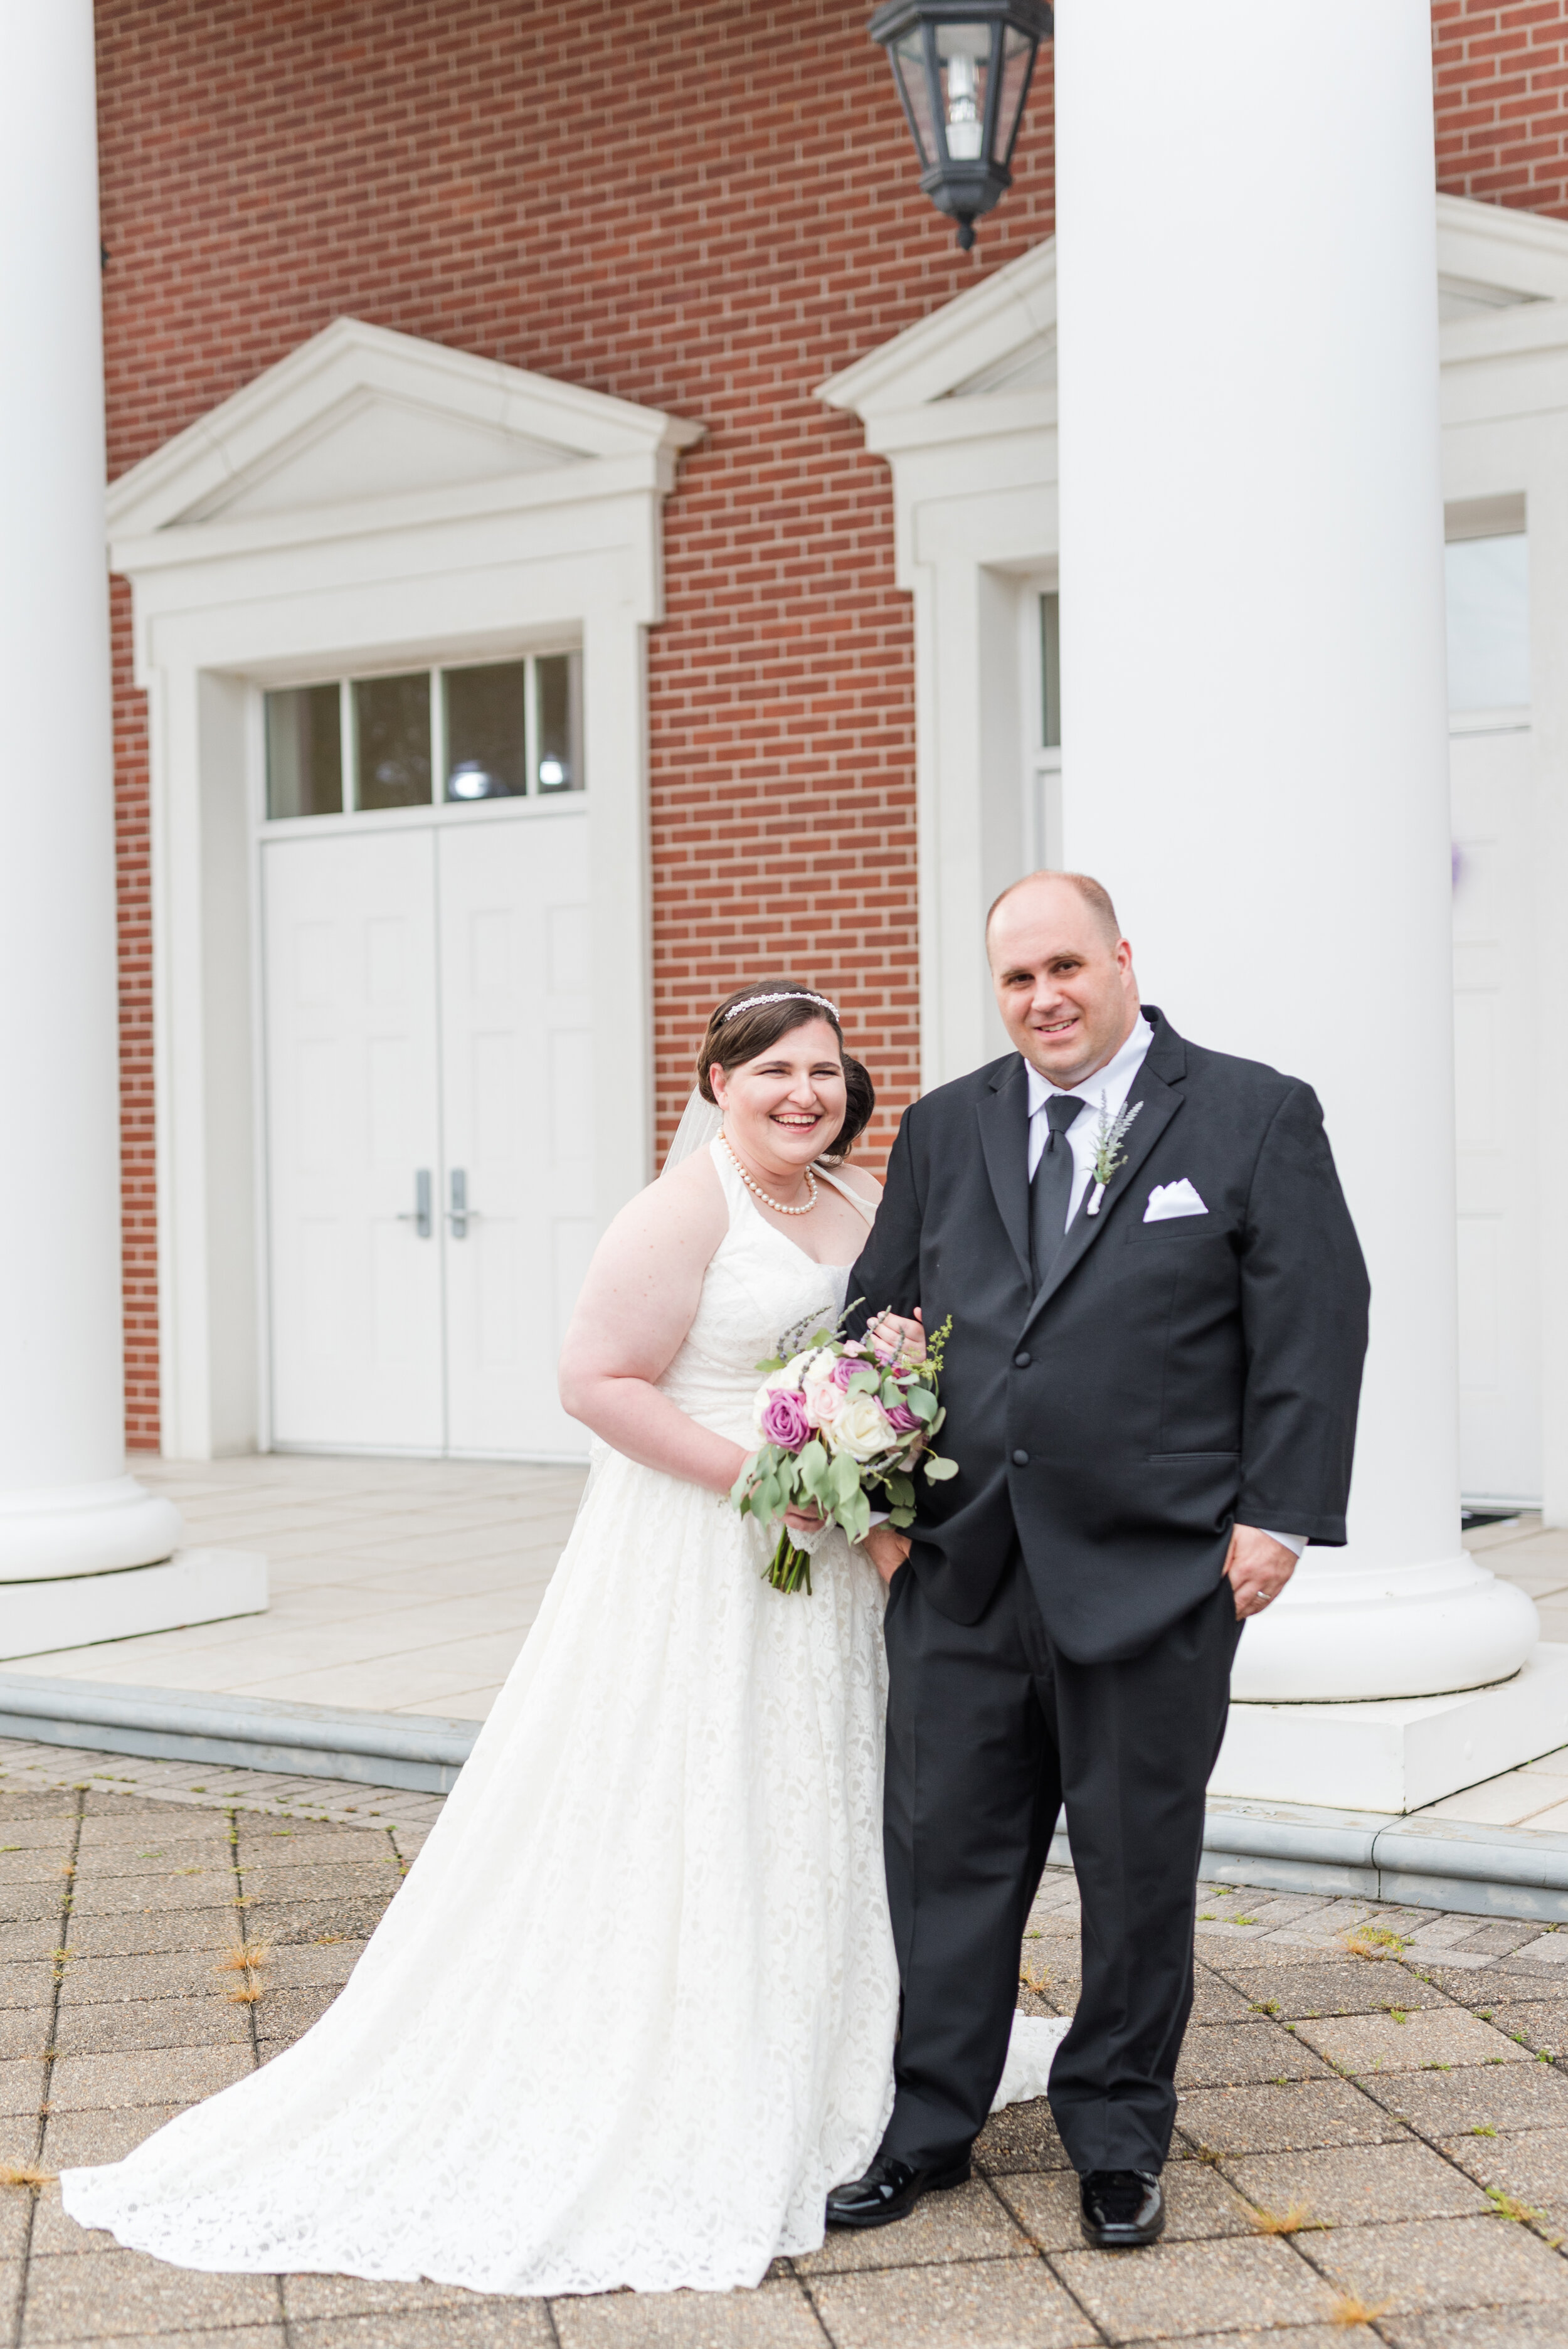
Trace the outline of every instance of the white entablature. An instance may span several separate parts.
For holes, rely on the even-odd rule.
[[[702,425],[362,322],[342,317],[120,478],[108,492],[110,564],[133,583],[137,678],[150,698],[163,1420],[166,1449],[185,1457],[247,1448],[266,1432],[260,1412],[253,837],[261,805],[261,688],[582,646],[591,924],[617,951],[594,962],[593,1063],[615,1080],[594,1086],[595,1216],[602,1221],[648,1176],[652,1119],[650,1038],[645,632],[662,617],[662,510],[681,451],[701,437]]]

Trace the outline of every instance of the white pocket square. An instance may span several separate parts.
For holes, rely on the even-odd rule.
[[[1181,1178],[1175,1183],[1155,1186],[1151,1189],[1142,1221],[1147,1223],[1189,1216],[1205,1215],[1209,1212],[1200,1195],[1188,1178]]]

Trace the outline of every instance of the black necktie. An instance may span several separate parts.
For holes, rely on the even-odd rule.
[[[1075,1170],[1074,1154],[1066,1134],[1088,1104],[1076,1095],[1053,1095],[1047,1103],[1047,1137],[1030,1185],[1031,1252],[1037,1288],[1049,1278],[1056,1257],[1064,1242]]]

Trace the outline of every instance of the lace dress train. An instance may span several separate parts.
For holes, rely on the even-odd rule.
[[[539,1618],[442,1816],[338,2000],[304,2038],[231,2088],[178,2116],[118,2165],[64,2174],[66,2209],[131,2246],[188,2268],[249,2272],[334,2271],[523,2294],[754,2284],[774,2256],[820,2245],[827,2189],[865,2167],[889,2112],[897,1992],[882,1862],[882,1590],[868,1562],[833,1532],[817,1546],[810,1599],[768,1588],[762,1536],[718,1497],[599,1448],[585,1497]],[[812,1262],[760,1217],[716,1152],[731,1205],[730,1232],[709,1267],[696,1321],[663,1385],[685,1411],[745,1442],[758,1358],[802,1314],[840,1309],[844,1272]],[[1038,2095],[1060,2026],[1043,2024],[1015,2044],[1007,2090]]]

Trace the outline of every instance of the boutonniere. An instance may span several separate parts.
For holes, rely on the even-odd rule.
[[[1092,1216],[1098,1213],[1105,1192],[1118,1168],[1125,1160],[1126,1153],[1122,1146],[1126,1136],[1143,1103],[1140,1102],[1122,1108],[1113,1119],[1108,1112],[1106,1097],[1102,1092],[1095,1144],[1093,1173],[1095,1186],[1088,1203],[1087,1214]]]

